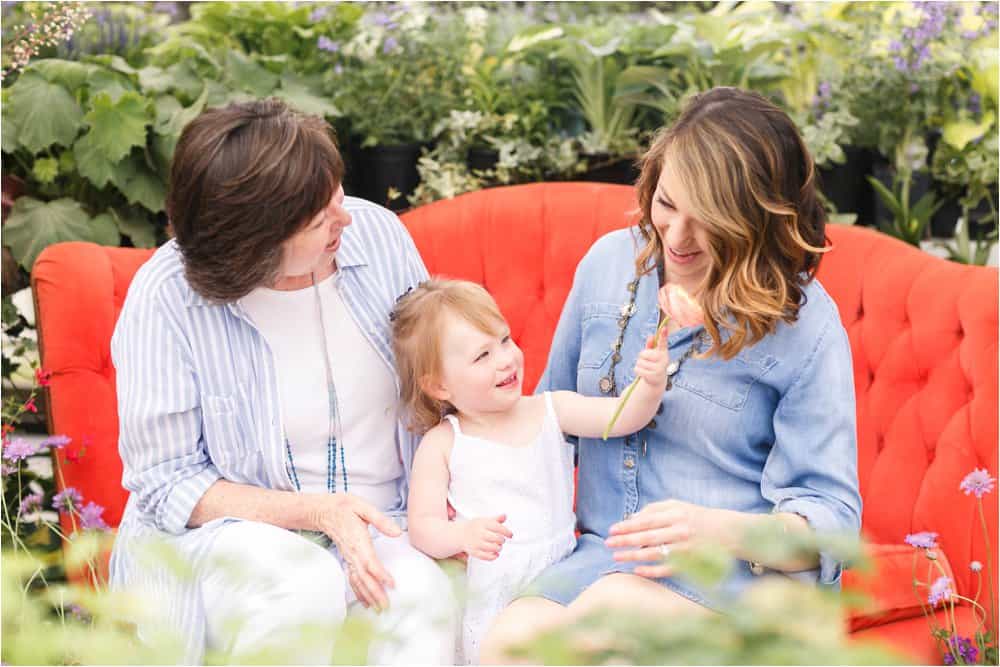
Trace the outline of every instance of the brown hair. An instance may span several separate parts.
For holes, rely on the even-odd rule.
[[[323,119],[294,111],[283,102],[274,98],[206,110],[183,129],[172,160],[166,209],[185,263],[186,277],[194,290],[211,301],[232,302],[259,286],[269,284],[276,280],[282,256],[282,245],[327,206],[343,177],[344,166],[328,124]]]
[[[635,259],[638,274],[650,273],[663,255],[663,244],[651,221],[651,211],[662,169],[668,168],[687,193],[693,213],[708,230],[712,263],[702,287],[699,300],[705,311],[705,326],[713,341],[712,351],[727,360],[773,331],[779,321],[796,322],[805,286],[813,279],[824,249],[826,215],[816,192],[814,163],[792,120],[783,112],[759,94],[722,86],[694,96],[674,124],[658,133],[644,158],[637,186],[641,211],[640,232],[646,243]],[[723,344],[719,326],[730,332]]]
[[[408,414],[408,428],[419,433],[424,433],[438,423],[444,415],[455,411],[451,404],[431,397],[424,389],[425,383],[440,377],[442,366],[441,340],[444,316],[447,311],[461,317],[480,330],[491,335],[496,334],[506,321],[492,296],[481,286],[473,282],[458,280],[432,279],[422,283],[399,300],[392,314],[392,344],[401,387],[401,399]]]

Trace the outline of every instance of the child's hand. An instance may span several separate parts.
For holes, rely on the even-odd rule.
[[[639,355],[634,371],[637,376],[656,388],[665,388],[667,381],[667,370],[670,361],[667,343],[668,334],[665,327],[660,331],[658,345],[653,336],[648,337],[646,348]]]
[[[496,560],[505,541],[513,537],[512,532],[502,525],[506,520],[506,515],[495,516],[497,517],[472,519],[467,521],[464,530],[463,550],[471,557],[489,561]]]

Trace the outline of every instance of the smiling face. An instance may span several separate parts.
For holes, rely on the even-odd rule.
[[[508,411],[514,407],[521,395],[524,359],[522,350],[513,342],[506,322],[498,321],[493,332],[487,333],[450,310],[443,314],[441,325],[441,363],[440,376],[428,382],[430,391],[438,400],[449,402],[460,413],[467,415],[478,415]]]
[[[663,245],[666,276],[668,282],[676,283],[692,294],[696,294],[711,265],[711,257],[708,251],[710,239],[706,226],[694,216],[688,194],[681,184],[673,175],[668,162],[664,161],[651,205],[651,222]]]
[[[339,248],[343,230],[352,223],[351,215],[343,207],[345,195],[342,186],[338,186],[326,207],[283,244],[283,252],[279,276],[275,284],[276,289],[289,288],[293,289],[311,283],[311,274],[316,273],[316,279],[320,280],[332,272],[334,256]]]

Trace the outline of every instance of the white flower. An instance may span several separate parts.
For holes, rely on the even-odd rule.
[[[30,286],[18,291],[11,295],[11,299],[18,312],[27,322],[30,326],[35,326],[35,314],[32,294]]]
[[[485,36],[489,15],[487,11],[481,7],[475,6],[462,11],[464,21],[469,31],[469,38],[475,41],[479,41]]]

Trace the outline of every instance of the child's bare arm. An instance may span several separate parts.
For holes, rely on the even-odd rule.
[[[428,432],[421,441],[414,458],[408,502],[408,523],[411,544],[433,558],[447,558],[463,552],[474,558],[492,560],[497,557],[504,541],[512,536],[509,530],[501,524],[507,519],[504,515],[461,521],[448,520],[447,500],[450,477],[448,463],[454,436],[450,425],[442,424]]]
[[[653,346],[652,336],[647,342],[647,347],[640,354],[635,367],[638,384],[610,433],[611,438],[633,433],[645,427],[654,416],[662,400],[666,386],[669,357],[666,343],[667,333],[663,331],[658,345]],[[553,392],[553,401],[561,428],[564,432],[583,437],[595,438],[601,436],[618,407],[622,397],[590,397],[567,391]]]

